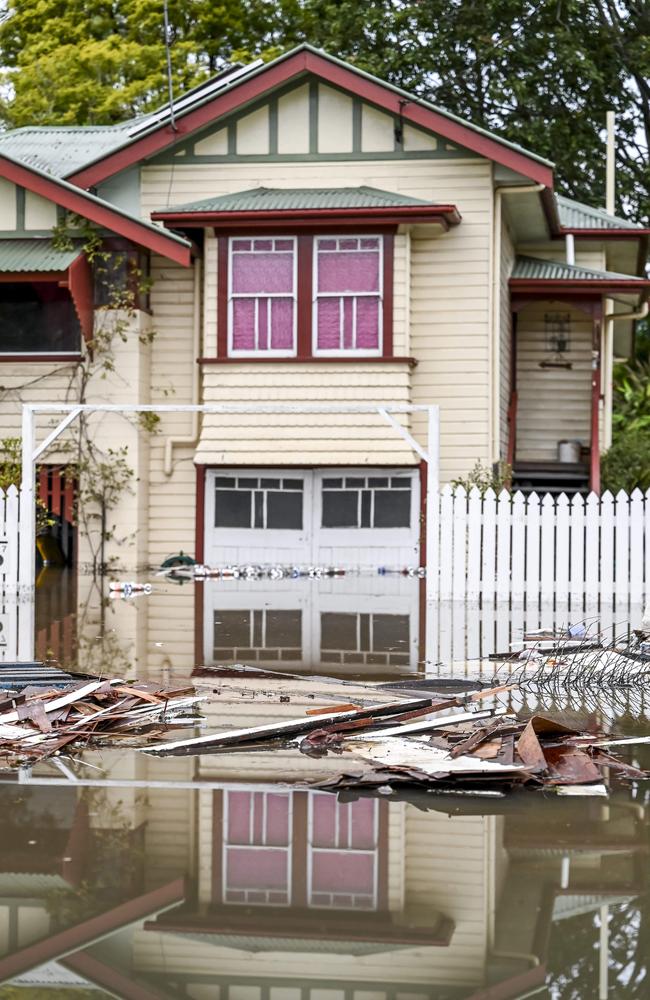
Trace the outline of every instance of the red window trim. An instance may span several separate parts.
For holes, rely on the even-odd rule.
[[[323,234],[320,230],[297,236],[297,334],[296,355],[292,357],[228,357],[228,263],[229,241],[231,236],[249,236],[256,235],[249,231],[229,233],[218,237],[217,288],[217,355],[216,359],[204,358],[198,359],[200,363],[256,363],[308,361],[351,362],[367,361],[406,360],[393,357],[393,280],[394,258],[394,226],[388,229],[377,227],[378,234],[383,237],[383,322],[382,355],[366,355],[359,352],[350,352],[349,357],[314,355],[312,349],[312,269],[314,236]],[[277,235],[286,235],[279,229]]]

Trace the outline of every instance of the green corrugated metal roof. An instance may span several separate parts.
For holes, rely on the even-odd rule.
[[[25,127],[0,134],[0,151],[56,177],[64,177],[76,171],[90,161],[107,154],[128,140],[133,121],[113,126],[61,127]]]
[[[556,261],[547,260],[524,256],[518,256],[515,261],[511,277],[520,279],[563,280],[619,280],[644,282],[644,279],[634,275],[605,271],[600,271]]]
[[[588,205],[556,194],[556,198],[561,225],[565,228],[574,229],[633,229],[642,228],[639,224],[615,215],[608,214],[605,210]]]
[[[161,210],[170,213],[305,210],[412,206],[423,206],[431,204],[420,199],[366,186],[343,188],[290,188],[286,189],[261,187],[209,198]]]
[[[202,943],[252,952],[272,951],[277,952],[299,952],[325,954],[342,954],[360,956],[402,950],[412,946],[407,944],[382,942],[370,940],[366,941],[322,938],[302,938],[290,936],[264,936],[240,934],[232,932],[216,933],[184,932],[173,928],[172,933]]]
[[[62,271],[66,270],[82,251],[83,247],[81,242],[76,243],[71,250],[62,250],[56,247],[53,240],[48,238],[11,238],[0,240],[0,272],[39,272]]]

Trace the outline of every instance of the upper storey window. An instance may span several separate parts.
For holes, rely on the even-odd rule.
[[[292,237],[268,238],[230,239],[229,353],[233,356],[261,355],[292,356],[296,353],[296,239]]]
[[[368,354],[381,354],[382,252],[381,237],[320,237],[316,239],[314,278],[314,353],[336,355],[349,352]]]
[[[243,236],[224,238],[220,241],[220,273],[219,354],[223,357],[256,359],[338,357],[392,357],[392,235],[370,233],[349,235]]]

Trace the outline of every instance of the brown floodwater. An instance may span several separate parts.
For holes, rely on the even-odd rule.
[[[562,799],[547,792],[462,797],[421,792],[339,796],[307,787],[340,768],[336,756],[316,760],[291,749],[158,758],[122,745],[18,772],[0,771],[0,998],[76,998],[112,996],[145,1000],[440,1000],[545,997],[555,1000],[645,1000],[650,994],[649,783],[610,782],[610,798]],[[427,655],[421,581],[408,579],[260,581],[181,585],[154,581],[154,593],[129,600],[110,599],[107,587],[57,574],[40,581],[36,618],[36,655],[68,670],[161,681],[193,677],[207,699],[201,705],[207,726],[250,725],[303,713],[310,688],[327,700],[314,676],[328,674],[345,681],[428,676],[487,679],[494,667],[485,657],[510,645],[531,622],[506,609],[434,608],[436,651]],[[623,736],[649,732],[644,694],[631,690],[618,695],[575,698],[570,708]],[[220,662],[247,662],[310,678],[310,682],[219,681],[204,668]],[[575,611],[536,611],[536,625],[577,619]],[[650,746],[628,747],[624,758],[650,769]],[[627,624],[603,613],[607,626],[621,630]]]

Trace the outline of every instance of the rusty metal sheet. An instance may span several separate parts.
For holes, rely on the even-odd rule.
[[[516,751],[521,761],[529,767],[537,771],[544,771],[547,767],[547,762],[535,730],[533,718],[528,723],[519,737],[516,744]]]
[[[560,745],[561,746],[545,747],[544,752],[549,773],[547,780],[549,784],[588,784],[602,781],[602,776],[598,768],[586,752],[572,746]]]

